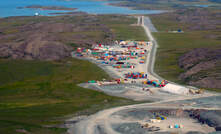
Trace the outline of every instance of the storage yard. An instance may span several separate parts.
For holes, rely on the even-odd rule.
[[[87,59],[93,60],[97,63],[108,66],[107,67],[107,68],[116,74],[118,79],[126,79],[129,81],[124,81],[120,80],[119,82],[125,83],[124,82],[128,83],[132,81],[140,82],[141,79],[147,78],[147,67],[146,60],[151,46],[151,42],[125,41],[116,41],[110,46],[105,46],[101,44],[95,45],[92,49],[78,48],[76,53],[75,56],[89,58]]]
[[[206,92],[202,89],[198,89],[193,87],[187,87],[174,84],[165,80],[158,79],[149,74],[147,68],[148,68],[150,52],[153,45],[151,42],[121,41],[120,42],[116,41],[112,46],[106,46],[99,44],[95,45],[93,49],[86,49],[78,48],[77,53],[73,53],[73,56],[86,59],[92,61],[114,76],[115,79],[111,80],[96,81],[92,80],[80,85],[84,87],[104,92],[111,95],[133,99],[137,101],[144,101],[146,100],[156,102],[160,102],[155,105],[153,104],[146,108],[142,108],[148,106],[133,106],[137,108],[122,108],[125,110],[118,109],[116,113],[113,109],[107,116],[104,110],[103,116],[104,120],[108,120],[108,126],[104,126],[98,121],[94,127],[95,134],[111,133],[132,134],[163,133],[214,133],[220,124],[213,124],[214,120],[213,116],[211,115],[206,118],[207,115],[198,116],[201,114],[206,112],[215,112],[218,108],[218,113],[220,113],[219,108],[214,105],[208,109],[196,111],[196,108],[206,104],[200,104],[196,102],[197,98],[212,96],[215,94]],[[219,115],[217,119],[221,119]],[[196,98],[196,101],[191,99]],[[213,101],[211,103],[206,105],[210,105]],[[205,118],[203,121],[202,118]]]
[[[67,126],[69,129],[69,133],[90,134],[147,134],[151,133],[160,134],[203,134],[207,133],[212,134],[218,134],[221,130],[221,94],[210,92],[198,88],[180,85],[174,83],[163,79],[155,74],[152,70],[156,49],[157,44],[145,23],[142,24],[150,40],[149,42],[135,41],[117,41],[109,46],[100,44],[96,45],[91,49],[78,48],[77,53],[72,53],[74,57],[89,60],[108,72],[114,79],[110,80],[96,81],[92,80],[79,85],[83,87],[104,92],[110,95],[122,97],[139,101],[151,101],[151,102],[141,104],[118,107],[104,110],[87,117],[79,119],[74,118],[69,120],[77,123]]]
[[[125,97],[130,99],[139,100],[147,100],[152,101],[157,100],[161,100],[180,96],[190,97],[194,95],[206,96],[209,94],[203,92],[205,91],[201,89],[189,88],[182,86],[177,85],[162,79],[159,79],[148,73],[148,68],[150,56],[150,52],[153,46],[151,41],[147,42],[139,41],[115,41],[113,44],[109,45],[96,44],[90,49],[82,48],[78,48],[76,52],[72,53],[73,57],[81,58],[82,59],[86,59],[93,62],[102,68],[111,75],[114,79],[110,80],[96,81],[92,80],[80,85],[87,88],[89,87],[96,90],[102,91],[108,94],[116,96]]]

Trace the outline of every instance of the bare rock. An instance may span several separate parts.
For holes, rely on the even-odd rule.
[[[182,79],[186,79],[187,77],[191,77],[190,76],[195,74],[203,70],[207,70],[211,68],[215,67],[216,61],[217,60],[213,60],[211,61],[201,62],[198,64],[197,64],[191,68],[186,71],[186,72],[181,74],[180,77]]]
[[[185,70],[185,72],[181,74],[180,73],[179,79],[185,80],[184,81],[188,84],[200,87],[207,88],[212,88],[221,89],[221,70],[219,69],[221,66],[221,49],[215,49],[201,48],[197,48],[199,49],[195,49],[185,54],[179,58],[179,66]]]
[[[49,17],[38,17],[37,19],[34,17],[14,17],[4,18],[0,20],[9,24],[4,27],[0,26],[0,34],[1,32],[0,41],[0,58],[23,59],[30,60],[34,59],[43,60],[57,60],[72,56],[71,55],[71,51],[73,51],[73,47],[89,47],[93,44],[101,43],[105,44],[113,40],[113,36],[111,31],[105,24],[100,24],[99,20],[96,15],[89,15],[85,14],[81,16],[67,17],[68,16]],[[92,34],[97,32],[101,33],[97,37]],[[18,22],[18,25],[14,26],[12,22]]]
[[[199,86],[197,87],[212,88],[216,89],[221,88],[221,80],[219,80],[213,77],[207,77],[200,80],[196,81],[190,81],[189,84]]]

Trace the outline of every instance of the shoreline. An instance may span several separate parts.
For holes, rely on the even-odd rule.
[[[17,7],[17,9],[26,9],[26,8],[30,9],[34,9],[47,10],[51,10],[66,11],[70,11],[77,10],[77,8],[72,8],[61,6],[47,6],[35,5],[31,5],[29,6],[21,7]]]
[[[106,2],[105,5],[117,7],[130,9],[131,10],[141,10],[146,11],[144,10],[149,11],[147,10],[152,11],[158,12],[157,11],[160,13],[155,13],[145,14],[143,15],[157,14],[166,13],[167,12],[171,12],[169,10],[165,10],[155,9],[142,9],[133,7],[125,6],[120,4],[121,2],[122,1],[116,2],[114,2],[107,0],[107,4]],[[128,15],[130,15],[129,13]]]
[[[116,7],[121,8],[115,12],[112,12],[104,10],[103,12],[93,8],[94,7],[90,8],[93,10],[86,10],[81,8],[81,5],[73,8],[68,6],[69,7],[63,6],[60,4],[61,6],[50,6],[44,5],[40,3],[39,4],[27,5],[22,5],[19,7],[14,7],[12,8],[18,10],[18,11],[17,13],[9,12],[10,13],[4,12],[7,14],[2,14],[2,18],[18,16],[34,16],[34,14],[39,12],[41,16],[53,16],[73,14],[71,13],[64,13],[69,11],[70,12],[74,11],[79,12],[85,12],[88,14],[102,14],[107,15],[111,14],[128,15],[133,15],[146,14],[144,15],[153,14],[160,14],[168,11],[163,10],[137,10],[133,8],[121,6],[112,5],[113,3],[117,3],[106,0],[97,0],[93,1],[95,2],[94,4],[102,8],[106,8],[109,8],[114,10]],[[72,6],[76,5],[74,4],[76,3],[72,3]],[[100,1],[102,3],[99,3]],[[90,2],[89,5],[90,7]],[[20,12],[19,9],[21,10]],[[98,3],[96,3],[97,1]],[[53,5],[52,3],[51,5]],[[41,12],[42,10],[42,14]],[[87,7],[87,4],[86,5]],[[23,10],[25,11],[22,11]],[[31,13],[32,12],[34,13]]]

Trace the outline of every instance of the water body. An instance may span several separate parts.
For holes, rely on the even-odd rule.
[[[193,5],[196,7],[206,8],[212,5]]]
[[[207,4],[203,5],[199,4],[194,5],[190,5],[188,4],[183,6],[190,7],[194,7],[207,8],[212,6],[214,5],[205,5]]]
[[[163,12],[164,11],[154,10],[133,10],[128,8],[118,7],[108,5],[107,6],[108,2],[101,1],[81,0],[2,0],[0,3],[0,17],[17,16],[32,16],[37,12],[41,14],[41,15],[45,15],[48,16],[50,12],[51,13],[67,12],[71,12],[69,11],[62,11],[34,9],[30,9],[26,8],[22,9],[18,9],[18,7],[24,7],[32,5],[51,6],[62,6],[72,8],[77,8],[79,9],[75,11],[81,11],[93,14],[155,14]]]

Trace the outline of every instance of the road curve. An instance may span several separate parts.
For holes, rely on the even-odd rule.
[[[102,126],[104,130],[105,134],[119,134],[118,132],[114,131],[109,121],[110,121],[111,116],[115,113],[123,110],[134,109],[134,108],[138,109],[145,108],[164,108],[177,109],[181,107],[172,106],[167,106],[169,105],[163,106],[158,106],[158,104],[166,103],[169,102],[180,101],[188,99],[188,98],[183,97],[183,98],[176,99],[178,98],[156,102],[151,103],[147,103],[132,105],[118,107],[104,110],[97,113],[88,117],[85,119],[75,124],[74,126],[70,127],[69,126],[68,133],[71,134],[101,134],[96,132],[97,126],[102,125]],[[214,110],[221,110],[221,108],[213,108],[195,107],[190,106],[186,107],[182,107],[184,110],[187,109],[195,109]],[[202,98],[199,96],[198,96],[191,98],[193,99]]]

